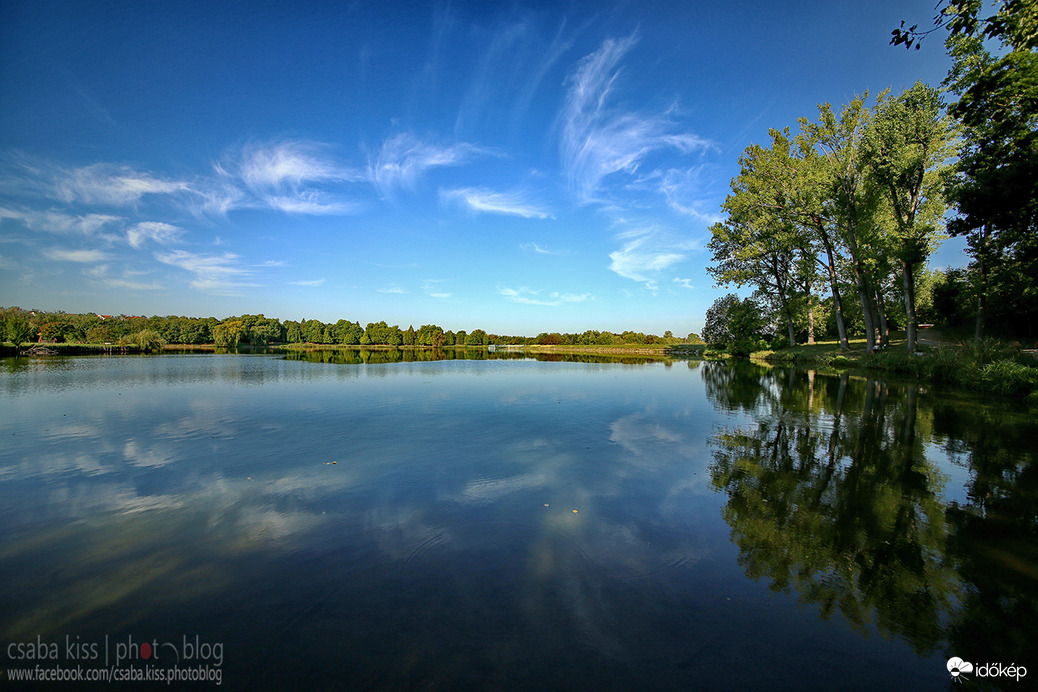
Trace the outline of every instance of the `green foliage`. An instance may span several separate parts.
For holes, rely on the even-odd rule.
[[[1038,389],[1038,361],[1020,356],[1018,347],[990,338],[965,342],[958,347],[943,347],[920,353],[909,353],[899,350],[889,350],[867,356],[861,361],[865,367],[885,370],[933,382],[962,384],[1003,395],[1024,396]]]
[[[224,348],[236,348],[243,337],[246,333],[246,329],[242,320],[235,319],[233,320],[228,320],[217,325],[213,329],[214,342],[217,347]]]
[[[3,333],[6,339],[17,345],[34,340],[38,330],[32,319],[31,314],[18,308],[9,308],[0,312],[4,328]]]
[[[987,364],[980,369],[978,380],[986,389],[1006,395],[1025,395],[1038,389],[1038,368],[1027,366],[1013,360],[1002,359]]]
[[[165,346],[166,342],[157,331],[150,329],[144,329],[121,337],[117,343],[121,346],[134,346],[143,353],[149,353],[159,351]]]

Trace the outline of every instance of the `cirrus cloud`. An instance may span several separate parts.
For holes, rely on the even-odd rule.
[[[489,213],[519,216],[525,218],[547,219],[552,217],[549,213],[528,200],[526,194],[521,192],[497,192],[480,188],[457,188],[453,189],[440,189],[440,198],[446,201],[458,201],[474,212]]]
[[[599,201],[596,196],[607,178],[618,173],[635,174],[651,153],[667,149],[688,153],[706,149],[713,145],[696,135],[679,130],[671,112],[651,113],[628,111],[611,107],[610,102],[621,76],[620,62],[638,41],[634,35],[621,39],[606,39],[599,49],[583,58],[568,82],[569,87],[561,116],[561,154],[565,176],[574,192],[586,203]]]
[[[512,288],[498,286],[498,294],[503,296],[510,302],[522,304],[554,307],[567,303],[581,303],[593,297],[591,293],[579,294],[554,292],[544,293],[543,289],[531,289],[527,287]]]

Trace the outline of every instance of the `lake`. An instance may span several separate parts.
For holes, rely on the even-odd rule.
[[[1038,422],[1018,405],[865,376],[694,361],[611,363],[517,358],[367,363],[355,358],[206,355],[0,359],[0,634],[5,666],[134,681],[143,689],[162,688],[161,675],[213,689],[373,689],[638,690],[659,689],[949,689],[951,657],[971,662],[970,689],[1024,689],[1038,677],[1038,473]]]

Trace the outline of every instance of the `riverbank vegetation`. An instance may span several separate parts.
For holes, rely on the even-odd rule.
[[[719,285],[752,289],[749,297],[730,294],[717,299],[708,311],[702,334],[713,352],[783,362],[804,361],[860,366],[1027,397],[1038,404],[1038,362],[1020,346],[1034,344],[1038,331],[1038,115],[1038,19],[1032,2],[1000,1],[993,16],[972,0],[948,0],[941,5],[933,30],[895,29],[893,43],[911,47],[932,31],[948,29],[946,49],[954,62],[941,90],[919,82],[896,96],[884,91],[871,101],[867,91],[837,109],[822,103],[814,117],[800,117],[796,133],[788,126],[770,130],[770,142],[748,146],[739,159],[740,171],[723,206],[725,218],[711,227],[712,275]],[[932,271],[926,264],[941,241],[950,235],[965,237],[969,266]],[[950,329],[972,326],[972,337],[957,345],[926,345],[926,326]],[[809,354],[802,348],[829,339],[836,345]],[[855,348],[855,339],[864,340],[864,349]]]
[[[696,334],[676,338],[669,330],[661,336],[632,331],[615,332],[590,330],[579,333],[542,333],[532,337],[489,333],[482,329],[451,331],[435,325],[409,326],[405,329],[381,321],[362,325],[343,319],[331,324],[316,320],[284,321],[259,315],[239,315],[224,319],[175,316],[113,316],[94,313],[76,314],[12,308],[0,308],[0,337],[16,347],[26,343],[114,345],[149,351],[161,349],[163,345],[211,345],[217,348],[266,347],[272,344],[335,346],[429,347],[434,348],[465,347],[481,348],[496,345],[563,347],[617,347],[662,349],[673,345],[702,342]]]
[[[864,337],[868,351],[890,347],[894,330],[905,332],[903,351],[917,353],[920,327],[932,324],[949,327],[972,326],[975,339],[991,335],[1032,343],[1038,335],[1038,171],[1038,20],[1028,2],[1000,2],[992,18],[981,17],[981,4],[962,0],[947,0],[936,22],[950,31],[946,47],[954,63],[942,90],[918,82],[897,96],[886,92],[871,100],[867,92],[838,108],[822,103],[814,117],[800,117],[796,133],[788,125],[771,130],[769,143],[749,145],[739,159],[740,171],[723,206],[725,218],[711,228],[712,275],[719,285],[751,289],[749,297],[724,296],[711,307],[702,336],[715,347],[740,355],[834,337],[846,351],[854,337]],[[965,268],[928,270],[927,260],[947,235],[964,236],[972,262]],[[895,42],[911,44],[927,32],[895,31]]]

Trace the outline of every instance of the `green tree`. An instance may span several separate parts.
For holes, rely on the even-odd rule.
[[[937,242],[940,221],[946,209],[943,193],[950,170],[948,160],[953,154],[952,146],[954,131],[944,112],[939,92],[933,87],[918,82],[899,96],[886,100],[880,104],[863,140],[863,157],[890,207],[894,222],[891,236],[894,253],[902,279],[908,350],[914,352],[917,347],[917,335],[915,270],[924,263]]]
[[[826,190],[822,203],[825,218],[834,230],[825,237],[842,245],[846,253],[845,263],[851,275],[858,294],[862,320],[868,348],[873,349],[880,334],[881,311],[877,303],[877,283],[875,279],[877,239],[875,217],[877,206],[877,195],[866,174],[861,154],[861,143],[871,118],[870,109],[866,106],[867,92],[845,105],[837,116],[829,103],[820,105],[817,122],[804,118],[799,119],[805,142],[817,156],[818,173]],[[841,304],[840,313],[846,307]]]
[[[303,334],[299,322],[289,320],[283,323],[286,331],[285,337],[286,343],[301,343],[303,340]]]
[[[111,342],[112,338],[108,327],[103,325],[100,325],[89,328],[86,334],[86,339],[87,343],[96,344],[102,344]]]
[[[715,300],[706,315],[706,322],[703,329],[703,339],[713,348],[724,348],[734,355],[746,355],[763,347],[761,340],[765,323],[759,304],[751,298],[740,300],[736,294],[728,294]]]
[[[795,200],[798,177],[794,176],[788,131],[771,130],[773,147],[749,146],[739,159],[740,173],[731,183],[732,192],[722,206],[729,218],[710,227],[712,237],[709,246],[715,264],[707,269],[719,285],[754,286],[762,297],[767,298],[786,327],[790,347],[796,346],[795,326],[800,312],[805,308],[810,311],[814,304],[812,293],[815,280],[815,253],[811,248],[811,241],[802,222],[806,217]],[[808,319],[810,336],[813,341],[813,314]]]
[[[166,343],[158,331],[151,329],[145,329],[133,333],[123,337],[119,340],[119,345],[131,345],[136,346],[142,353],[149,353],[162,350]]]
[[[989,4],[973,0],[947,0],[941,3],[932,28],[921,32],[917,25],[893,30],[892,44],[919,48],[924,37],[942,28],[948,29],[947,49],[954,62],[944,85],[959,99],[948,108],[951,115],[960,119],[963,131],[963,145],[949,197],[959,212],[947,225],[951,234],[966,236],[973,260],[977,300],[975,336],[981,338],[991,317],[1013,331],[1036,333],[1038,321],[1038,287],[1033,277],[1038,273],[1038,188],[1033,184],[1038,177],[1038,47],[1038,3],[1033,0],[1002,0]],[[998,47],[994,55],[986,47]]]
[[[337,333],[339,343],[346,345],[354,345],[359,344],[364,332],[359,323],[355,322],[345,321],[345,324],[341,326]]]
[[[734,335],[730,327],[729,310],[740,301],[736,294],[727,294],[716,299],[706,313],[704,326],[702,332],[702,337],[706,343],[712,347],[722,347],[734,339]]]
[[[12,342],[17,346],[23,343],[34,340],[38,333],[38,329],[31,316],[28,312],[17,308],[9,308],[3,312],[5,327],[5,335],[7,340]]]
[[[213,328],[213,332],[214,342],[217,347],[224,348],[236,348],[238,344],[246,334],[246,330],[242,321],[238,319],[229,319],[220,323]]]

